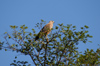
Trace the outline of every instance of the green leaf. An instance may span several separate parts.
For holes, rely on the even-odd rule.
[[[16,44],[12,44],[11,47],[14,47],[15,45]]]
[[[83,27],[80,28],[83,29]]]
[[[73,28],[76,28],[76,26],[73,26]]]
[[[3,33],[6,34],[7,34],[7,32]]]
[[[35,33],[35,31],[36,30],[32,29],[33,33]]]
[[[89,36],[91,38],[94,36]]]
[[[31,42],[31,40],[27,40],[30,42]]]
[[[64,25],[62,24],[64,23],[60,24],[57,25],[61,26]]]
[[[13,25],[15,26],[10,25],[11,28],[14,29],[19,27],[17,26]]]
[[[9,34],[8,36],[9,40],[11,37]]]
[[[19,27],[22,29],[23,29],[23,26]]]
[[[22,36],[18,36],[19,38],[17,39],[22,39]]]
[[[92,36],[88,34],[87,33],[87,37],[93,38],[92,37],[94,36]]]
[[[25,52],[25,50],[22,50],[22,52]]]
[[[17,57],[18,56],[15,56],[15,60]]]
[[[37,34],[32,34],[35,36],[37,36]]]
[[[83,39],[83,43],[86,43],[85,39],[84,41]]]
[[[23,28],[25,29],[29,28],[27,27]]]
[[[58,26],[56,26],[55,29],[58,29]]]
[[[86,33],[88,33],[88,31],[83,32]]]
[[[7,49],[4,50],[7,51]]]
[[[87,41],[91,43],[93,42],[91,41]]]
[[[41,18],[41,22],[47,22],[45,21],[42,19]]]
[[[88,28],[90,28],[86,25],[83,27]]]
[[[12,60],[15,62],[16,62],[16,60]]]
[[[29,35],[32,36],[32,33],[30,31]]]

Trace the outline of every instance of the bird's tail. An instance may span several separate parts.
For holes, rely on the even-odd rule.
[[[36,36],[35,39],[35,41],[39,39],[39,36]]]

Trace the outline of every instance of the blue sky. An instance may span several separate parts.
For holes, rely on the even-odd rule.
[[[5,32],[11,33],[10,25],[15,25],[19,26],[24,24],[29,27],[27,31],[29,31],[34,27],[36,23],[40,22],[41,19],[45,20],[48,24],[48,21],[53,20],[55,21],[54,26],[55,26],[60,23],[61,23],[65,24],[63,25],[70,24],[77,26],[77,29],[85,25],[88,25],[89,27],[89,35],[90,33],[93,37],[92,39],[88,39],[92,41],[92,43],[83,44],[79,44],[79,51],[83,51],[82,52],[87,48],[97,50],[95,49],[99,48],[98,44],[100,44],[100,0],[0,0],[0,40],[2,40],[3,34]],[[13,60],[15,55],[19,55],[18,58],[20,60],[25,60],[30,62],[31,64],[32,62],[29,56],[24,56],[19,53],[12,52],[10,51],[6,52],[4,51],[0,51],[0,65],[3,66],[9,66],[9,65]],[[36,29],[38,34],[39,30]]]

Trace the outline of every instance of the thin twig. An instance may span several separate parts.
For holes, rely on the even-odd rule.
[[[36,66],[38,66],[33,58],[32,54],[29,52],[28,52],[32,60]]]
[[[11,39],[13,40],[18,43],[18,44],[24,48],[25,47],[21,45],[18,41],[13,38]]]
[[[58,66],[64,53],[65,53],[65,49],[67,48],[64,48],[61,55],[59,60],[57,64],[57,66]],[[69,40],[68,43],[66,44],[67,46],[70,42]]]
[[[37,58],[40,64],[43,66],[39,58],[39,55],[37,55]]]
[[[33,48],[36,55],[37,59],[42,66],[43,66],[39,58],[39,51],[38,54],[36,52],[34,48],[32,46],[32,50]],[[32,44],[32,39],[31,42],[30,44]]]

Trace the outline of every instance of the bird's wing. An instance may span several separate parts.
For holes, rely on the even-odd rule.
[[[40,32],[44,32],[43,33],[50,31],[50,24],[45,25],[43,28],[42,28]]]
[[[47,37],[48,34],[50,33],[51,29],[53,26],[51,23],[49,23],[43,27],[38,34],[35,39],[36,40],[45,35]]]

